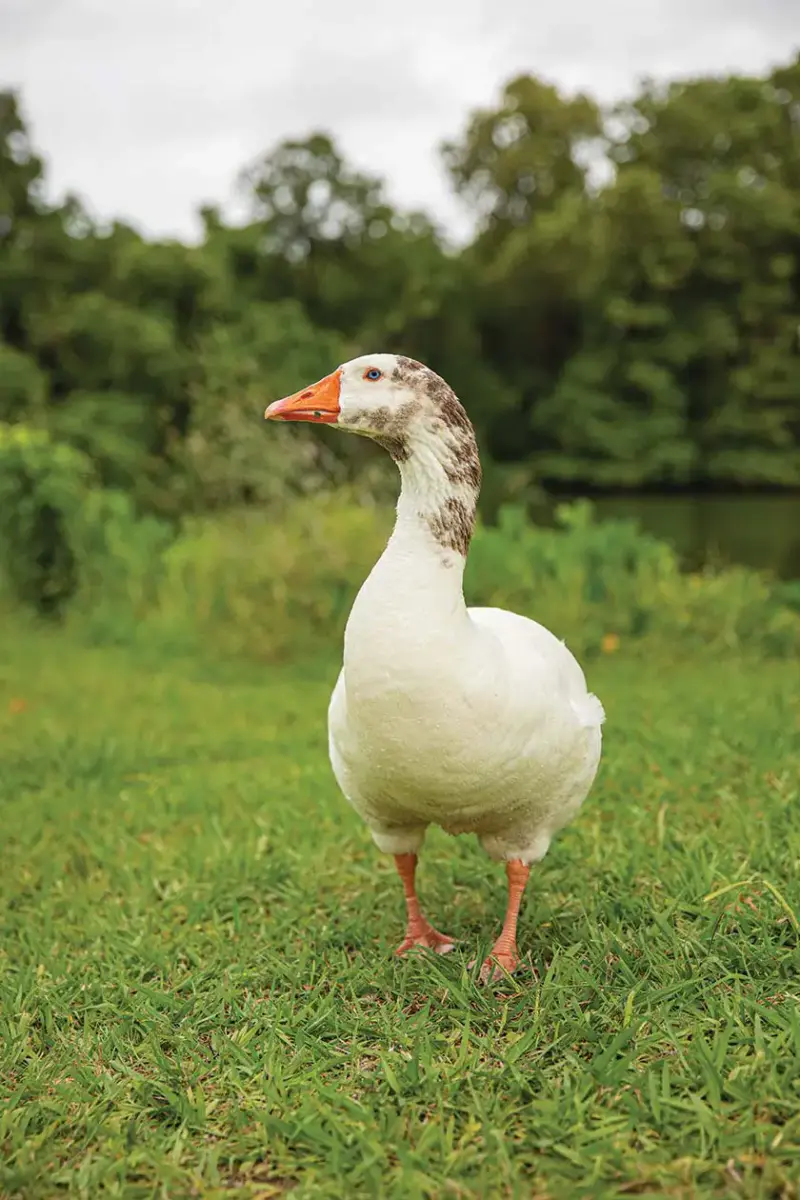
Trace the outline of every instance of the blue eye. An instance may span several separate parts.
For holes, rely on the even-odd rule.
[[[368,369],[364,372],[364,379],[372,381],[376,381],[382,378],[383,373],[378,369],[373,367]]]

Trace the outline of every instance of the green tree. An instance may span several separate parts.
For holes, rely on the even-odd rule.
[[[297,301],[251,304],[237,322],[208,329],[197,345],[197,373],[192,388],[192,415],[184,456],[191,487],[192,506],[199,510],[252,503],[275,504],[288,495],[316,487],[336,475],[336,450],[345,451],[353,439],[338,438],[329,442],[298,428],[266,431],[262,415],[267,404],[328,373],[345,355],[337,334],[323,333],[313,326]]]
[[[556,88],[530,76],[520,76],[507,83],[498,107],[474,113],[462,139],[443,146],[443,156],[456,190],[473,209],[481,226],[480,240],[488,250],[504,238],[511,229],[528,224],[533,218],[556,207],[565,194],[584,191],[589,161],[602,136],[600,108],[584,94],[566,98]]]
[[[11,424],[26,419],[40,419],[45,407],[48,390],[47,376],[32,357],[10,346],[0,343],[0,423]]]
[[[592,204],[587,189],[588,162],[602,132],[599,108],[584,96],[568,98],[535,78],[523,76],[508,83],[497,107],[474,114],[462,139],[443,147],[445,162],[458,193],[473,208],[478,226],[477,238],[464,254],[473,306],[473,342],[493,367],[503,403],[487,405],[486,444],[491,455],[502,461],[530,460],[559,442],[553,430],[544,441],[534,422],[534,411],[553,386],[565,364],[581,346],[583,302],[594,283],[596,252],[592,239]]]
[[[605,189],[577,221],[569,240],[574,252],[582,256],[586,285],[580,297],[581,338],[551,388],[531,410],[539,468],[548,479],[573,484],[640,486],[645,483],[686,483],[693,477],[695,458],[682,373],[695,348],[695,338],[680,324],[675,300],[693,268],[696,252],[680,222],[676,203],[665,196],[658,175],[641,168],[618,179],[613,187]],[[576,278],[579,268],[575,263],[570,278]]]
[[[242,173],[245,224],[227,224],[215,209],[203,209],[204,235],[199,245],[147,240],[124,224],[96,227],[76,199],[46,203],[43,159],[34,151],[16,95],[0,93],[0,421],[42,429],[87,457],[103,485],[126,490],[139,506],[176,514],[184,507],[270,501],[308,480],[368,476],[376,457],[360,442],[288,435],[279,453],[259,436],[265,403],[361,351],[386,348],[420,357],[444,375],[467,403],[481,439],[491,506],[512,486],[528,486],[533,476],[562,487],[800,484],[800,57],[762,78],[695,79],[666,86],[647,84],[628,102],[605,114],[587,96],[568,96],[528,75],[510,81],[495,107],[475,113],[443,154],[453,185],[476,219],[474,240],[457,251],[428,217],[392,206],[380,179],[356,169],[323,132],[278,144]]]
[[[620,187],[629,173],[646,168],[657,175],[663,193],[673,205],[677,229],[672,236],[692,246],[693,267],[673,297],[673,309],[687,352],[681,376],[696,453],[696,476],[713,482],[800,484],[800,363],[798,337],[800,306],[800,57],[765,78],[698,79],[661,88],[649,84],[635,100],[617,111],[618,135],[610,152],[619,166]]]
[[[797,483],[800,478],[798,387],[800,90],[797,61],[763,79],[702,79],[660,88],[651,85],[605,119],[585,98],[567,99],[535,79],[514,80],[496,109],[475,114],[462,141],[444,151],[457,188],[476,210],[479,234],[463,256],[471,266],[475,301],[474,321],[484,352],[513,399],[510,407],[488,422],[488,448],[501,460],[527,459],[552,483],[611,485],[723,483]],[[615,170],[608,182],[589,184],[587,166],[605,145]]]

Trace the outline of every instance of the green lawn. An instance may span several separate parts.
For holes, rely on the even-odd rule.
[[[331,662],[299,669],[164,662],[12,628],[0,635],[0,1029],[0,1194],[11,1197],[87,1196],[512,1197],[712,1196],[795,1197],[800,1171],[800,1015],[798,762],[798,663],[637,661],[614,655],[589,667],[608,714],[604,768],[588,803],[532,877],[519,940],[536,969],[495,991],[478,988],[466,963],[487,950],[503,916],[504,877],[471,839],[430,836],[419,879],[433,921],[463,939],[463,953],[398,962],[391,955],[404,927],[401,891],[392,870],[338,794],[325,759],[325,709],[336,666]]]

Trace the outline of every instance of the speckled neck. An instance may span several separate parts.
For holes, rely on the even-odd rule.
[[[466,558],[474,526],[482,472],[474,431],[464,409],[448,385],[432,371],[413,360],[402,358],[398,360],[397,380],[425,396],[425,410],[405,425],[403,438],[396,438],[389,450],[399,467],[402,481],[394,539],[414,530],[426,541],[430,540],[446,565],[453,566],[452,555]]]
[[[463,574],[474,523],[481,476],[476,441],[469,419],[450,389],[430,371],[414,367],[411,394],[417,398],[394,423],[387,422],[379,440],[390,437],[388,449],[400,469],[401,487],[394,529],[387,546],[356,598],[345,635],[345,668],[350,680],[357,680],[366,695],[388,660],[394,672],[424,676],[441,657],[459,659],[461,638],[468,636],[469,624],[463,590]]]
[[[406,455],[398,462],[401,478],[401,489],[397,507],[397,518],[391,542],[414,540],[419,554],[430,552],[442,565],[463,567],[474,528],[479,488],[473,480],[464,477],[462,467],[434,431],[427,437],[425,429],[419,429],[408,441]]]

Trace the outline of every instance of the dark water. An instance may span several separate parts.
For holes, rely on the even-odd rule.
[[[598,518],[634,518],[646,532],[672,543],[688,567],[697,568],[708,562],[740,564],[771,571],[785,579],[800,579],[800,493],[792,494],[749,496],[736,495],[610,496],[593,499]]]

